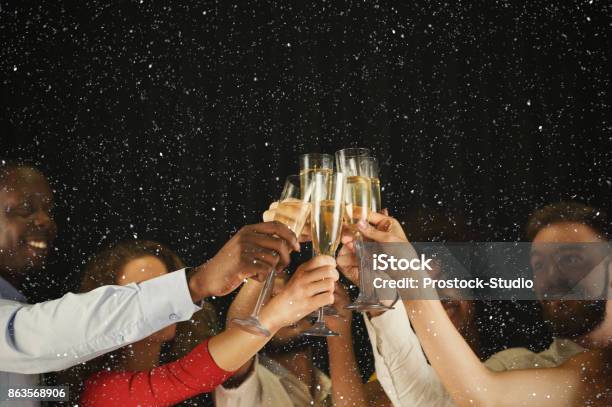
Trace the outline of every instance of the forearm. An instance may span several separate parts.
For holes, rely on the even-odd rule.
[[[271,334],[270,338],[249,333],[237,327],[229,325],[222,333],[210,339],[209,344],[209,350],[213,359],[221,369],[231,371],[235,371],[240,368],[259,352],[277,331],[280,327],[274,321],[271,314],[271,309],[264,307],[261,312],[259,318],[263,326],[267,327]]]
[[[246,318],[253,312],[259,295],[263,287],[263,283],[249,278],[242,286],[237,295],[231,304],[227,314],[227,321],[229,325],[232,318]]]
[[[178,271],[137,285],[117,286],[105,286],[84,294],[67,294],[59,299],[31,305],[22,304],[10,301],[0,301],[0,328],[4,332],[0,337],[0,363],[2,370],[27,374],[40,373],[64,369],[139,340],[169,325],[189,318],[197,308],[191,301],[184,272]]]
[[[404,301],[405,308],[422,346],[431,364],[448,392],[458,406],[465,406],[497,404],[497,400],[506,393],[501,391],[499,380],[495,380],[495,374],[485,367],[455,328],[438,300],[415,300],[411,301]]]
[[[430,362],[455,402],[459,406],[500,406],[535,405],[540,406],[577,405],[577,398],[584,386],[582,382],[586,375],[584,366],[589,364],[571,361],[561,367],[544,369],[530,369],[501,372],[492,372],[485,367],[454,327],[439,301],[435,300],[404,301],[407,312]]]
[[[328,354],[332,384],[332,392],[334,406],[345,407],[363,406],[367,405],[363,383],[359,371],[353,348],[351,326],[350,323],[334,328],[341,336],[327,338],[328,350]]]
[[[189,354],[175,361],[149,370],[139,371],[111,371],[103,370],[86,380],[81,398],[81,404],[88,407],[115,405],[131,405],[170,406],[202,393],[209,392],[225,381],[232,373],[219,368],[211,357],[206,340],[192,350]]]
[[[237,295],[231,304],[227,314],[227,326],[231,326],[231,319],[236,318],[245,318],[252,313],[263,284],[255,280],[250,279],[245,282]],[[233,376],[223,385],[227,388],[235,388],[240,386],[244,380],[251,372],[253,368],[254,358],[254,354],[253,357],[249,358],[241,367],[237,369]]]

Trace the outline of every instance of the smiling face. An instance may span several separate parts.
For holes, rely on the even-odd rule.
[[[594,230],[585,224],[574,222],[557,222],[549,225],[540,230],[533,240],[531,259],[531,266],[534,272],[535,291],[541,299],[546,292],[550,293],[554,292],[561,294],[577,284],[585,276],[577,271],[584,270],[590,270],[601,260],[597,253],[590,253],[588,245],[579,246],[580,244],[602,242],[601,236]],[[599,300],[547,300],[541,301],[544,318],[550,323],[554,336],[569,338],[573,338],[586,334],[602,322],[605,314],[605,301]],[[578,270],[575,272],[564,272],[567,270]],[[565,244],[559,249],[559,243]]]
[[[9,170],[0,181],[0,270],[9,273],[14,279],[21,280],[27,271],[40,269],[46,260],[52,243],[56,235],[56,225],[51,213],[54,204],[52,190],[45,176],[35,169],[27,167],[17,167]]]

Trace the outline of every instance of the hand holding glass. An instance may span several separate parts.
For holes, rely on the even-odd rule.
[[[312,189],[311,184],[306,184],[306,188],[301,188],[300,179],[299,175],[289,175],[286,180],[281,197],[275,211],[274,220],[283,223],[299,237],[309,214],[309,202]],[[270,295],[272,290],[275,276],[275,270],[273,270],[266,279],[263,287],[257,300],[253,313],[247,318],[234,318],[230,321],[241,328],[253,334],[265,336],[270,336],[270,331],[259,322],[259,314],[264,303]]]
[[[342,155],[339,164],[340,168],[345,169],[347,178],[345,198],[346,208],[346,222],[351,230],[355,237],[355,249],[359,262],[359,278],[360,292],[358,298],[345,308],[358,311],[377,310],[385,310],[390,308],[380,302],[371,282],[370,274],[365,266],[363,237],[356,227],[359,222],[367,222],[369,213],[372,208],[372,195],[373,189],[372,180],[374,173],[373,165],[378,163],[372,157],[364,156],[354,156]],[[374,185],[374,193],[379,192],[378,185]],[[380,200],[376,203],[380,206]],[[379,199],[379,195],[374,198]],[[378,172],[376,168],[376,176]]]

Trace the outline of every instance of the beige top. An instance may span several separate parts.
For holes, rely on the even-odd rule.
[[[331,380],[327,375],[315,368],[316,384],[314,398],[311,394],[310,389],[295,376],[282,366],[271,359],[259,356],[254,363],[254,369],[238,388],[226,388],[221,385],[214,390],[215,407],[249,407],[253,406],[268,407],[304,407],[308,406],[323,407],[332,406],[331,387]]]
[[[537,353],[531,351],[523,347],[506,349],[491,356],[485,363],[486,367],[495,372],[520,369],[541,368],[547,368],[559,366],[572,357],[586,350],[571,340],[555,338],[549,348],[541,352]]]

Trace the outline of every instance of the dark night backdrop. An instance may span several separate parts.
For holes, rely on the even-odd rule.
[[[401,4],[380,1],[296,3],[270,2],[140,2],[43,2],[39,4],[0,1],[0,70],[1,74],[0,155],[33,162],[51,177],[56,193],[60,233],[49,279],[31,294],[37,298],[54,297],[78,285],[78,273],[88,256],[109,242],[134,237],[155,239],[171,245],[192,265],[210,257],[237,228],[258,221],[263,210],[278,193],[283,176],[297,171],[297,154],[353,146],[371,146],[382,161],[383,200],[393,213],[404,218],[437,213],[465,226],[460,233],[466,238],[485,240],[518,240],[531,210],[558,199],[575,199],[611,210],[611,92],[612,6],[604,1],[525,2],[493,1],[447,2],[418,1]],[[531,305],[498,304],[481,308],[487,354],[508,345],[542,346],[547,339]],[[444,238],[427,224],[422,225],[425,236]]]

